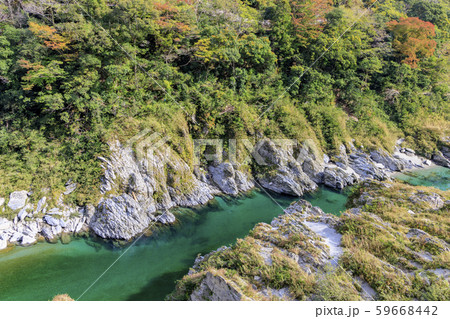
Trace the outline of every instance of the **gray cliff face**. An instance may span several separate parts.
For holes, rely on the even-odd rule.
[[[99,236],[105,238],[129,240],[141,233],[154,223],[165,224],[175,223],[176,218],[166,210],[176,206],[189,207],[205,204],[216,195],[222,194],[234,196],[260,186],[277,193],[299,196],[316,189],[320,183],[332,188],[340,189],[366,179],[384,180],[389,178],[390,172],[419,167],[426,167],[430,162],[416,155],[413,150],[402,148],[399,143],[392,155],[382,150],[372,151],[368,154],[352,146],[348,151],[343,144],[339,149],[338,154],[331,157],[320,153],[311,141],[296,146],[290,145],[283,147],[268,139],[259,142],[258,147],[253,154],[255,164],[253,175],[238,164],[229,162],[213,163],[206,167],[191,167],[175,152],[165,145],[139,158],[131,147],[122,145],[117,140],[110,143],[110,155],[106,158],[100,158],[104,172],[100,188],[103,197],[96,207],[89,205],[83,208],[77,207],[67,207],[62,204],[63,197],[75,191],[77,185],[69,180],[66,185],[66,189],[58,200],[57,207],[49,208],[44,197],[34,204],[29,202],[28,192],[24,190],[16,191],[10,194],[9,199],[0,198],[0,209],[7,208],[15,212],[16,216],[11,224],[4,222],[0,228],[1,246],[11,243],[20,244],[25,235],[24,245],[40,235],[53,242],[64,232],[76,232],[85,231],[89,228]],[[443,147],[441,152],[435,153],[433,158],[437,164],[448,166],[449,148]]]
[[[147,154],[142,158],[138,159],[131,148],[123,146],[117,141],[110,144],[111,155],[108,159],[102,158],[105,174],[101,187],[104,197],[90,222],[91,229],[100,237],[107,238],[124,239],[128,240],[137,235],[156,222],[164,224],[174,223],[175,219],[172,214],[166,212],[164,216],[170,216],[170,218],[158,218],[159,211],[165,211],[176,206],[190,207],[205,204],[217,194],[236,195],[240,192],[248,191],[255,186],[247,175],[229,163],[222,163],[209,167],[207,172],[197,167],[193,172],[187,163],[177,154],[168,147],[164,146],[156,150],[151,154]]]
[[[241,301],[242,295],[234,285],[228,283],[223,277],[219,275],[215,275],[210,272],[208,272],[199,287],[192,293],[191,298],[192,301],[219,301],[223,300],[234,301]]]
[[[187,207],[205,204],[212,199],[216,191],[206,183],[197,179],[187,164],[174,152],[167,146],[154,151],[151,155],[147,154],[142,158],[138,159],[134,151],[129,147],[123,146],[116,141],[110,144],[111,156],[107,159],[101,158],[105,172],[101,187],[104,196],[92,218],[90,224],[91,228],[99,237],[129,240],[142,232],[152,224],[158,222],[165,224],[176,221],[171,218],[159,220],[157,216],[159,211],[164,211],[176,206],[183,206]]]
[[[294,158],[292,149],[288,150],[278,147],[271,140],[265,140],[259,148],[258,150],[258,154],[262,159],[264,161],[263,172],[258,175],[257,180],[261,186],[274,192],[295,196],[301,196],[306,192],[312,191],[317,188],[317,184],[304,172],[301,164]],[[268,168],[269,172],[264,171]],[[314,167],[313,163],[311,166]]]
[[[255,187],[252,180],[244,173],[234,168],[232,164],[228,162],[224,162],[217,165],[212,165],[207,168],[210,174],[210,178],[215,185],[219,188],[222,193],[229,195],[236,195],[240,192],[245,192]]]
[[[155,205],[149,205],[146,209],[139,204],[134,198],[127,194],[123,194],[121,195],[103,199],[100,203],[96,212],[92,218],[89,225],[92,230],[98,235],[104,238],[131,240],[136,234],[142,233],[149,225],[154,218],[152,214],[155,210]]]

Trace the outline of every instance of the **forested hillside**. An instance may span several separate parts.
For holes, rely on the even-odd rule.
[[[311,139],[330,155],[343,143],[353,142],[358,147],[392,149],[397,138],[404,137],[410,147],[429,156],[449,132],[449,70],[450,6],[447,0],[364,1],[298,0],[76,0],[2,0],[0,8],[0,196],[17,189],[31,189],[37,194],[43,188],[50,188],[55,195],[63,189],[69,177],[80,185],[77,193],[68,197],[79,205],[96,200],[101,169],[97,157],[108,152],[107,141],[114,137],[126,139],[146,127],[169,134],[175,150],[188,162],[192,155],[191,138],[258,138],[265,137]]]

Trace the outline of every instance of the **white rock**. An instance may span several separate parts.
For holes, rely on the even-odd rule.
[[[171,224],[175,222],[176,220],[175,216],[171,213],[167,211],[166,212],[158,217],[157,220],[158,221],[163,224]]]
[[[43,208],[46,202],[46,198],[45,196],[41,198],[38,202],[37,207],[35,213],[36,213],[40,212]]]
[[[53,208],[51,209],[46,213],[49,215],[62,215],[63,213],[64,212],[60,211],[61,210],[57,208]]]
[[[22,238],[23,236],[24,235],[18,232],[14,232],[14,234],[10,237],[9,241],[12,243],[19,242]]]
[[[23,208],[18,214],[17,216],[20,221],[22,221],[26,218],[28,214],[26,210],[26,208]]]
[[[80,221],[75,227],[74,232],[77,233],[82,229],[83,225],[84,224]]]
[[[62,227],[59,225],[51,228],[54,230],[54,234],[57,235],[55,234],[60,234],[62,231]]]
[[[24,190],[20,191],[16,191],[11,193],[10,195],[10,199],[7,206],[13,210],[17,210],[25,206],[27,198],[28,198],[28,192]]]
[[[71,183],[66,186],[66,189],[64,193],[62,194],[67,195],[73,192],[77,188],[77,184],[75,183]]]
[[[0,250],[2,250],[6,248],[7,248],[7,241],[3,239],[0,239]]]
[[[60,221],[57,219],[51,216],[47,215],[45,216],[43,217],[45,218],[43,218],[46,223],[52,226],[56,226],[60,225]]]
[[[53,233],[51,229],[48,227],[44,227],[41,232],[41,233],[47,240],[51,241],[54,237],[53,238]]]
[[[5,198],[0,197],[0,206],[2,206],[5,202]]]
[[[5,218],[0,218],[0,230],[6,230],[12,228],[13,224],[13,223]]]
[[[27,236],[23,236],[21,241],[21,245],[30,245],[35,243],[36,241],[37,240],[33,237]]]

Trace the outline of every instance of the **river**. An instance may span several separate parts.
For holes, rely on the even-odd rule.
[[[186,274],[198,254],[205,254],[222,246],[233,244],[237,238],[243,237],[259,222],[269,222],[275,217],[283,213],[282,209],[288,206],[296,198],[271,195],[259,190],[255,190],[247,196],[232,199],[219,197],[202,209],[180,209],[174,210],[179,220],[177,225],[163,228],[153,236],[141,239],[124,254],[125,248],[117,248],[91,240],[81,239],[73,240],[69,245],[41,243],[30,247],[18,247],[6,252],[0,252],[0,300],[49,300],[57,294],[66,293],[76,299],[83,295],[79,300],[161,300],[174,289],[176,280]],[[317,192],[303,197],[314,205],[322,208],[325,212],[337,214],[345,209],[346,194],[337,192],[321,187]],[[432,178],[432,185],[445,189],[449,188],[450,169],[436,168],[431,170],[414,171],[413,175],[400,175],[396,177],[417,184],[425,184]],[[86,292],[90,285],[121,255],[123,256]]]

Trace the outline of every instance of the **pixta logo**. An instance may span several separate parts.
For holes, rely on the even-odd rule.
[[[260,166],[274,165],[272,154],[275,152],[284,152],[301,164],[311,153],[318,154],[313,142],[309,140],[304,141],[301,145],[296,139],[273,139],[265,138],[253,142],[249,139],[194,139],[188,141],[193,145],[188,145],[187,149],[193,150],[193,165],[198,166],[203,162],[213,162],[217,164],[227,161],[233,164],[248,164],[252,162]],[[161,164],[170,158],[171,147],[169,147],[170,141],[169,137],[158,132],[155,132],[149,129],[145,129],[127,141],[126,145],[133,149],[139,162],[145,159],[153,159],[156,151],[160,155],[156,158]]]
[[[158,150],[163,151],[169,148],[162,148],[169,139],[168,135],[162,135],[161,133],[155,132],[152,133],[152,130],[148,129],[144,129],[143,131],[129,139],[126,144],[127,146],[131,147],[134,151],[138,160],[140,161],[145,158],[153,157],[155,151]]]

